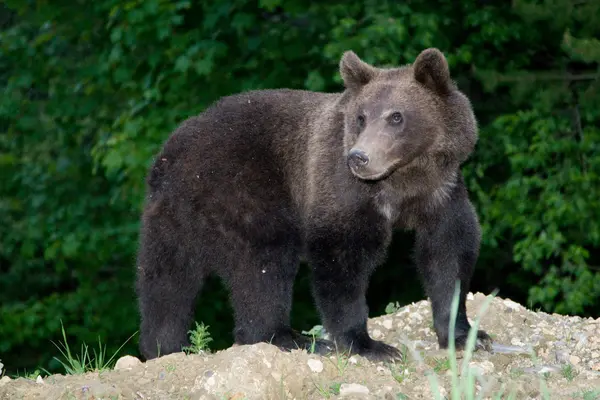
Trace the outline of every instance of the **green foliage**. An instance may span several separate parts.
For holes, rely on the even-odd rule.
[[[100,372],[111,369],[116,356],[119,350],[130,340],[133,335],[129,337],[125,343],[106,361],[106,345],[102,345],[100,338],[98,338],[98,351],[93,348],[93,356],[90,354],[88,344],[82,343],[81,347],[81,353],[74,355],[71,351],[66,335],[65,329],[61,321],[61,328],[63,341],[60,345],[54,344],[61,354],[63,359],[53,358],[63,366],[66,373],[70,375],[81,374],[92,371],[96,371]]]
[[[389,302],[385,309],[385,313],[388,314],[392,314],[396,312],[400,309],[401,309],[401,304],[400,306],[399,302]]]
[[[205,326],[203,323],[199,324],[195,322],[196,328],[188,332],[190,335],[190,346],[186,346],[181,349],[188,354],[192,353],[197,354],[201,353],[207,350],[209,350],[208,345],[213,339],[210,337],[210,333],[208,331],[209,326]]]
[[[147,168],[171,130],[185,118],[198,113],[220,96],[253,88],[287,87],[338,92],[342,87],[337,67],[342,51],[352,49],[369,62],[390,66],[411,62],[424,47],[436,46],[446,53],[456,82],[471,98],[482,130],[477,151],[465,167],[465,176],[482,223],[483,243],[474,284],[487,291],[497,287],[515,299],[541,306],[544,310],[589,315],[600,311],[599,239],[600,107],[600,4],[593,1],[548,0],[484,1],[410,1],[322,2],[225,0],[221,1],[103,0],[87,3],[6,0],[0,7],[0,311],[0,352],[6,365],[13,370],[43,366],[52,371],[62,368],[48,342],[61,336],[61,320],[70,326],[69,339],[84,343],[111,336],[110,351],[139,328],[133,285],[138,226]],[[401,257],[409,246],[394,242],[389,262],[375,274],[369,295],[372,313],[382,313],[391,299],[404,303],[423,297],[407,259]],[[210,324],[216,350],[231,344],[231,317],[225,291],[211,281],[205,287],[196,318]],[[308,287],[308,276],[302,271],[295,296],[293,323],[305,330],[318,323]],[[122,351],[137,354],[137,343],[129,341]]]

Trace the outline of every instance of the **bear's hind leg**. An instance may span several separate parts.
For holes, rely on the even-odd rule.
[[[188,333],[194,314],[194,305],[204,277],[203,269],[197,265],[191,265],[191,259],[187,255],[184,249],[173,241],[166,243],[160,235],[149,232],[142,237],[138,258],[136,289],[141,320],[139,348],[144,358],[148,360],[160,356],[182,351],[182,347],[189,345]]]
[[[325,354],[334,349],[333,343],[325,340],[314,340],[293,330],[290,325],[290,315],[292,303],[293,286],[299,263],[297,252],[289,248],[281,249],[272,247],[262,252],[254,251],[239,261],[236,269],[229,276],[224,277],[230,287],[235,319],[234,339],[236,344],[253,344],[261,342],[270,343],[285,351],[301,348],[306,349],[313,349],[316,353]]]

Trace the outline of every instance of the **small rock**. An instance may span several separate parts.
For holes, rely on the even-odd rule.
[[[569,361],[569,355],[567,351],[561,349],[555,351],[555,358],[558,363],[565,363]]]
[[[8,383],[12,380],[9,376],[2,376],[4,377],[0,378],[0,387]]]
[[[569,358],[570,363],[574,365],[578,365],[581,360],[581,358],[575,355],[571,355]]]
[[[358,384],[354,383],[350,383],[350,384],[345,383],[340,386],[340,395],[343,396],[348,396],[362,394],[369,394],[369,389],[365,386]]]
[[[358,362],[358,360],[356,356],[354,355],[350,357],[349,357],[348,361],[352,364],[356,365]]]
[[[125,370],[130,369],[140,364],[141,364],[141,362],[138,358],[128,355],[127,355],[118,359],[116,363],[115,364],[114,370]]]
[[[386,329],[392,329],[393,325],[393,323],[391,319],[387,319],[383,321],[382,324]]]
[[[314,359],[309,359],[307,362],[308,365],[312,372],[318,373],[322,372],[324,367],[322,362],[318,360]]]
[[[378,339],[383,337],[383,335],[381,331],[377,329],[374,329],[372,333],[372,337],[375,339]]]
[[[534,373],[541,374],[550,373],[552,372],[557,373],[561,371],[559,368],[551,365],[544,365],[540,367],[529,367],[522,370],[526,373]]]
[[[600,371],[600,363],[596,363],[591,366],[592,371],[593,370],[596,371]]]
[[[503,302],[506,308],[512,311],[517,311],[520,309],[520,305],[511,300],[507,299],[506,298]]]
[[[42,384],[44,383],[43,379],[39,374],[36,379],[36,383],[38,384]]]
[[[418,313],[414,312],[409,315],[410,319],[417,322],[417,323],[421,323],[423,320],[423,316]]]
[[[271,371],[271,375],[276,381],[280,382],[282,377],[281,373],[273,371],[272,373]]]
[[[576,337],[578,341],[575,347],[576,350],[582,350],[582,349],[587,347],[588,343],[588,339],[587,335],[583,334],[576,334]]]
[[[487,375],[493,373],[495,369],[494,365],[492,362],[485,360],[486,361],[478,362],[473,362],[469,363],[469,366],[473,369],[479,373],[479,375]]]
[[[467,300],[471,301],[474,300],[474,296],[472,292],[469,292],[467,295]]]

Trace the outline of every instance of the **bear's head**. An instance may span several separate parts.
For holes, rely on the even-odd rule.
[[[345,87],[343,106],[345,131],[344,144],[348,165],[354,176],[364,180],[381,180],[412,166],[429,164],[435,160],[438,165],[454,168],[467,159],[477,142],[477,123],[470,103],[466,96],[457,89],[450,76],[448,63],[441,51],[430,47],[420,53],[413,64],[398,68],[378,68],[364,62],[352,51],[345,52],[340,62],[340,71]]]

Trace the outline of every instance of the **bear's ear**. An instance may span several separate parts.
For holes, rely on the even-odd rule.
[[[439,50],[435,48],[428,48],[420,53],[413,64],[413,69],[414,77],[416,80],[430,89],[440,94],[446,94],[450,92],[452,84],[448,64],[444,54]]]
[[[371,81],[376,74],[376,68],[375,68],[361,60],[353,51],[345,51],[340,62],[340,73],[346,88],[355,89],[362,87]]]

